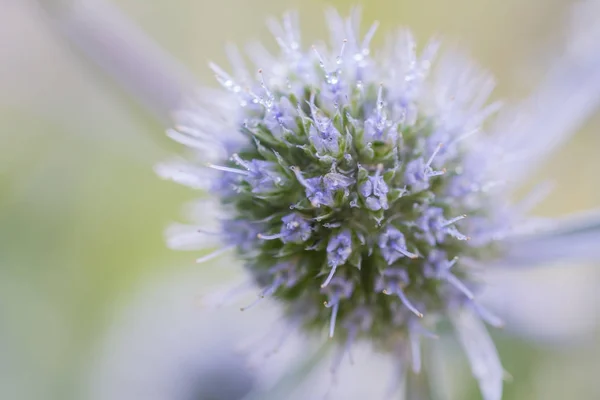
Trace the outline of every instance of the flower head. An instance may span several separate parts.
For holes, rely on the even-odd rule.
[[[208,136],[215,150],[199,156],[213,159],[205,168],[189,167],[183,172],[161,170],[162,175],[198,187],[194,171],[213,172],[211,184],[224,210],[222,235],[226,248],[235,248],[261,291],[260,297],[277,297],[289,315],[310,330],[323,330],[323,320],[329,320],[328,335],[346,346],[359,338],[370,341],[383,352],[406,347],[415,371],[420,370],[419,336],[429,336],[425,327],[444,317],[453,321],[487,400],[501,397],[502,368],[480,318],[492,323],[495,319],[476,302],[479,285],[472,267],[500,260],[510,251],[502,240],[522,221],[523,213],[511,211],[505,192],[489,190],[507,160],[497,135],[481,135],[486,119],[498,109],[497,104],[486,102],[494,81],[461,56],[448,54],[436,63],[437,42],[431,42],[419,53],[412,37],[406,30],[391,38],[386,50],[374,58],[369,46],[377,25],[360,38],[356,13],[347,22],[334,13],[329,18],[332,29],[332,47],[302,48],[294,15],[286,15],[282,25],[271,23],[281,54],[253,56],[259,72],[250,80],[238,57],[233,57],[235,77],[213,65],[218,80],[225,90],[223,98],[202,106],[211,112],[200,111],[178,128],[178,139],[187,144],[201,142],[205,150]],[[231,231],[231,223],[245,227]]]

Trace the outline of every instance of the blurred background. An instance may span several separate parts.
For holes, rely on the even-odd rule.
[[[256,37],[274,47],[264,21],[292,8],[299,10],[305,44],[327,34],[323,13],[325,5],[335,5],[344,14],[359,0],[219,0],[105,0],[86,1],[64,0],[0,0],[0,399],[103,399],[241,400],[257,384],[262,366],[247,370],[235,344],[250,332],[269,324],[274,314],[267,306],[242,314],[237,306],[207,307],[198,302],[208,291],[232,279],[240,279],[240,269],[227,260],[196,267],[193,254],[167,250],[162,233],[170,221],[181,220],[180,207],[197,194],[155,177],[153,164],[181,150],[163,135],[169,123],[169,110],[197,84],[215,86],[207,61],[226,65],[225,45],[230,42],[243,44]],[[511,305],[523,311],[514,317],[512,330],[494,332],[506,370],[514,377],[505,386],[505,399],[600,399],[600,386],[595,376],[600,364],[600,334],[596,328],[600,276],[595,267],[567,265],[526,272],[526,277],[504,277],[515,290]],[[552,58],[560,55],[570,0],[479,0],[433,1],[373,0],[363,3],[364,25],[376,19],[382,23],[374,45],[381,43],[386,32],[399,25],[411,27],[421,43],[434,34],[462,47],[498,78],[496,96],[515,100],[532,92]],[[536,179],[552,177],[558,188],[535,212],[541,215],[557,215],[600,206],[599,178],[600,114],[596,114],[544,168]],[[462,368],[446,368],[444,399],[478,399],[480,395],[463,358],[456,357]],[[523,282],[538,284],[546,295],[529,292]],[[287,390],[271,398],[287,399]]]

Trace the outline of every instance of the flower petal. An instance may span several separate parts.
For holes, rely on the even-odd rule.
[[[208,190],[211,186],[211,179],[210,181],[211,172],[206,169],[201,168],[185,161],[174,160],[169,162],[160,163],[155,166],[155,171],[157,175],[166,180],[171,180],[175,182],[189,187],[193,189],[201,189]]]
[[[503,148],[507,156],[502,164],[502,177],[516,183],[523,182],[545,160],[547,156],[570,137],[600,105],[600,42],[592,39],[598,36],[600,21],[600,2],[595,0],[583,2],[573,9],[566,49],[555,61],[537,91],[516,108],[503,113],[497,125],[493,131],[498,142],[498,147]]]
[[[535,266],[540,264],[568,260],[582,262],[600,260],[600,218],[600,210],[592,210],[561,218],[547,223],[535,233],[513,237],[509,240],[508,255],[502,262],[508,265],[528,265]]]
[[[168,228],[165,233],[167,244],[169,248],[177,250],[200,250],[215,247],[220,244],[220,233],[207,231],[204,226],[173,223]]]
[[[557,265],[553,268],[495,269],[487,272],[484,280],[487,284],[484,291],[478,294],[478,301],[504,321],[506,332],[524,339],[548,345],[563,345],[582,340],[595,331],[600,321],[600,315],[597,311],[600,303],[600,270],[594,266]],[[482,319],[487,316],[476,310]]]
[[[543,236],[552,236],[563,237],[567,236],[598,232],[600,231],[600,209],[594,209],[572,214],[552,221],[543,232]]]
[[[497,351],[484,325],[478,317],[469,309],[462,309],[462,310],[451,313],[451,319],[460,342],[463,347],[469,361],[473,374],[478,381],[481,392],[484,400],[500,400],[502,396],[503,377],[504,373]]]

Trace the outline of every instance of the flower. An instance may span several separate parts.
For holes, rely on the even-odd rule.
[[[161,176],[208,190],[221,203],[221,229],[216,232],[197,231],[198,243],[210,235],[222,238],[223,247],[198,259],[204,261],[234,249],[259,288],[258,301],[269,296],[278,300],[291,320],[300,321],[306,331],[321,332],[329,319],[328,334],[346,351],[354,341],[367,340],[380,352],[396,354],[416,372],[421,370],[420,339],[431,336],[438,320],[451,321],[486,400],[501,399],[503,371],[497,352],[482,321],[497,327],[501,322],[477,301],[482,288],[477,272],[488,266],[521,261],[537,255],[521,251],[530,243],[539,247],[555,229],[525,216],[540,191],[516,205],[510,203],[510,186],[521,179],[534,165],[526,161],[540,161],[551,146],[563,140],[574,121],[567,115],[554,116],[566,128],[550,130],[542,145],[536,135],[545,119],[535,115],[526,120],[504,117],[486,133],[487,122],[499,109],[499,103],[487,101],[495,83],[461,54],[449,53],[437,58],[438,41],[430,41],[420,53],[409,31],[401,31],[390,38],[382,53],[373,57],[370,47],[377,23],[360,38],[357,12],[346,21],[334,12],[328,14],[332,42],[330,50],[324,45],[303,49],[294,13],[285,16],[281,25],[272,21],[270,25],[281,52],[271,56],[266,50],[250,54],[258,69],[255,80],[250,78],[238,53],[232,57],[234,76],[215,65],[210,65],[224,90],[220,96],[212,95],[179,115],[177,128],[168,135],[195,150],[195,161],[162,164],[156,169]],[[555,95],[547,101],[564,101],[570,92],[552,82],[546,86]],[[593,104],[590,92],[581,87],[572,89],[586,105]],[[559,67],[553,79],[562,78]]]

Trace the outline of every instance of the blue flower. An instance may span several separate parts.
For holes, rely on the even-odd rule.
[[[243,160],[235,153],[232,158],[236,163],[247,170],[247,174],[243,174],[253,193],[269,193],[284,185],[285,177],[278,172],[277,164],[269,161],[259,160],[254,159],[247,161]]]
[[[327,248],[327,257],[328,265],[332,267],[336,267],[343,264],[347,261],[349,257],[352,252],[352,241],[351,234],[349,230],[345,230],[333,236],[332,236],[328,243]]]
[[[257,236],[261,239],[279,239],[284,243],[301,243],[306,242],[311,235],[311,228],[309,223],[300,215],[296,213],[292,213],[281,218],[282,224],[280,233],[273,235],[266,235],[260,234]]]
[[[312,115],[311,121],[311,125],[309,129],[309,140],[316,150],[318,154],[329,154],[334,155],[339,152],[339,144],[341,136],[340,134],[334,125],[332,120],[319,114],[321,113],[316,108],[313,103],[310,103]]]
[[[365,200],[365,204],[367,208],[373,211],[377,211],[381,209],[387,210],[389,207],[387,196],[388,196],[389,188],[385,181],[381,175],[381,171],[378,167],[378,169],[374,176],[369,176],[359,187],[359,192]]]
[[[526,176],[555,143],[561,143],[585,112],[547,114],[538,97],[525,102],[523,110],[534,100],[536,114],[523,118],[512,110],[500,115],[486,134],[479,134],[499,109],[499,103],[488,103],[494,80],[462,56],[451,52],[436,59],[437,42],[430,42],[420,54],[408,31],[392,37],[388,50],[373,58],[369,46],[376,24],[361,41],[355,13],[348,21],[333,13],[328,14],[335,48],[315,47],[305,50],[301,45],[295,18],[287,14],[282,25],[272,25],[281,54],[257,56],[258,79],[249,79],[237,59],[233,60],[236,76],[231,76],[218,67],[212,66],[224,90],[222,98],[198,111],[193,124],[214,128],[212,143],[226,156],[207,166],[160,165],[159,171],[164,177],[199,188],[210,175],[224,214],[223,248],[235,248],[260,289],[259,298],[277,296],[289,318],[310,330],[323,330],[323,318],[329,318],[329,334],[346,351],[358,337],[371,341],[381,351],[401,355],[400,362],[411,362],[414,372],[420,371],[420,338],[429,336],[437,321],[447,319],[453,324],[486,400],[501,399],[503,371],[495,348],[481,320],[496,326],[499,321],[478,302],[483,285],[475,278],[474,266],[540,262],[543,246],[567,235],[560,225],[547,224],[540,226],[526,215],[529,201],[515,205],[510,202],[512,187]],[[549,109],[560,111],[570,98],[582,107],[596,103],[600,96],[575,78],[568,66],[559,66],[542,88]],[[600,54],[577,54],[577,61],[600,88],[600,64]],[[201,129],[181,123],[173,137],[184,143],[195,143],[185,135]],[[569,235],[586,232],[579,224],[566,230]],[[230,233],[227,223],[235,222],[245,229]],[[552,254],[574,255],[559,244]]]
[[[415,258],[418,256],[412,253],[407,249],[405,237],[399,230],[392,226],[389,226],[380,234],[378,242],[380,250],[387,264],[391,265],[396,262],[399,258],[404,257]]]
[[[414,192],[422,191],[428,189],[430,184],[430,178],[443,174],[445,171],[434,171],[431,167],[431,162],[432,160],[426,163],[422,158],[417,158],[408,162],[404,174],[405,182]]]

